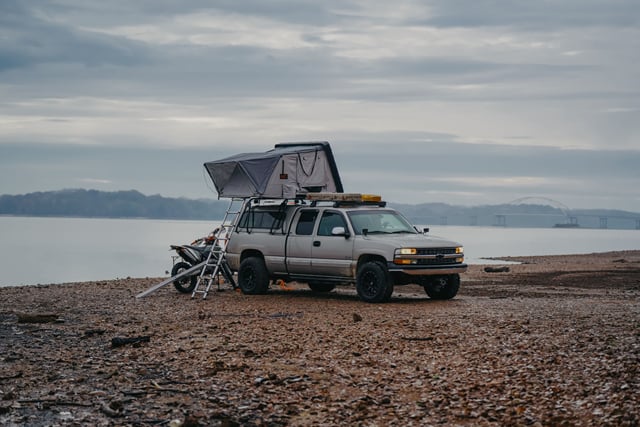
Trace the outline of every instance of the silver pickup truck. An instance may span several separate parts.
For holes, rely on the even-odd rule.
[[[329,292],[339,285],[355,283],[358,296],[365,302],[384,302],[390,298],[395,285],[420,284],[432,299],[451,299],[457,294],[460,283],[459,273],[466,271],[462,246],[458,243],[430,236],[418,230],[396,210],[388,208],[379,196],[338,193],[310,193],[306,200],[280,201],[259,199],[246,204],[226,247],[227,263],[232,270],[238,272],[238,285],[245,294],[261,294],[267,291],[271,280],[278,280],[304,282],[315,292]]]

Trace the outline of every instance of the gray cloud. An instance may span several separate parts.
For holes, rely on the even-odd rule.
[[[416,198],[470,204],[533,195],[551,195],[575,207],[595,205],[640,210],[635,167],[639,160],[640,116],[637,52],[640,48],[639,5],[629,1],[469,2],[443,0],[388,2],[359,0],[318,2],[280,1],[116,1],[105,2],[9,0],[0,2],[0,136],[1,192],[13,193],[93,184],[108,189],[138,189],[145,192],[202,197],[211,193],[201,182],[201,162],[239,152],[264,151],[279,141],[328,140],[333,144],[346,183],[358,191],[369,191],[372,182],[396,202],[420,202]],[[167,178],[164,170],[180,170]]]
[[[108,37],[68,26],[46,19],[42,13],[28,7],[28,2],[16,2],[9,0],[0,4],[0,20],[3,36],[0,40],[0,70],[16,68],[33,67],[43,64],[60,63],[71,63],[93,67],[110,64],[129,65],[140,63],[145,54],[141,45],[121,38]]]
[[[540,2],[499,0],[483,0],[471,2],[460,0],[437,0],[428,2],[432,17],[424,22],[438,26],[495,26],[514,27],[539,30],[562,30],[573,27],[581,28],[594,26],[629,27],[637,28],[640,23],[640,6],[635,2],[627,0],[614,0],[610,1],[592,0],[560,0]]]

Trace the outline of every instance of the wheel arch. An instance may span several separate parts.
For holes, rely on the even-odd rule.
[[[386,259],[382,256],[374,254],[362,254],[358,259],[358,261],[356,267],[356,272],[363,265],[368,262],[373,261],[379,262],[383,264],[385,268],[387,267],[387,263]]]
[[[259,250],[253,249],[245,249],[241,254],[240,258],[240,262],[244,261],[246,258],[253,257],[261,258],[264,262],[264,255]]]

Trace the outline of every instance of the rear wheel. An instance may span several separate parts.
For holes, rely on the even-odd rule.
[[[332,291],[336,286],[335,284],[324,282],[311,282],[307,284],[311,290],[315,292],[322,293],[326,293]]]
[[[393,284],[390,276],[384,265],[379,262],[373,261],[369,261],[360,266],[357,273],[356,282],[356,288],[359,298],[366,302],[377,303],[387,301],[390,297],[393,291]]]
[[[269,284],[269,279],[268,272],[262,258],[256,257],[250,257],[243,260],[240,265],[238,273],[238,284],[243,293],[248,294],[263,294],[267,292]]]
[[[184,293],[191,293],[194,289],[197,282],[198,276],[194,274],[190,276],[184,276],[173,281],[174,286],[179,292]],[[171,273],[172,277],[192,267],[193,266],[185,262],[177,262],[173,267]]]
[[[460,282],[460,278],[458,274],[454,274],[448,275],[430,277],[425,281],[424,288],[425,292],[430,298],[440,300],[445,300],[454,298],[459,290]]]

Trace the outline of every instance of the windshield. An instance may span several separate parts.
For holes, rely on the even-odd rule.
[[[385,234],[404,233],[417,234],[416,230],[402,215],[395,211],[389,210],[360,210],[347,212],[356,234],[363,234],[363,230],[367,230],[367,234]]]

